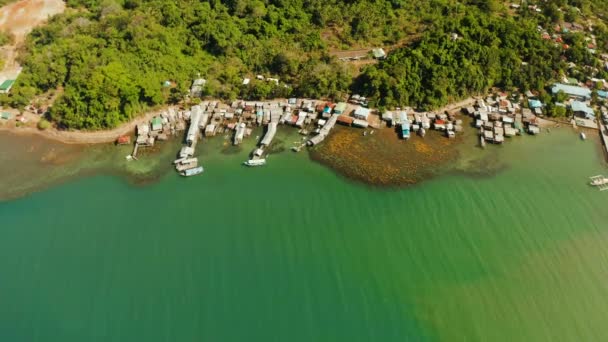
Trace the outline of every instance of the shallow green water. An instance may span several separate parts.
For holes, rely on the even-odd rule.
[[[252,170],[240,166],[251,146],[229,154],[219,152],[220,139],[199,146],[207,172],[202,176],[184,179],[171,172],[155,183],[137,187],[116,176],[83,177],[18,200],[0,203],[0,341],[424,341],[428,340],[531,341],[584,341],[608,339],[608,290],[608,195],[586,187],[587,177],[607,171],[592,141],[582,142],[568,129],[537,137],[520,137],[501,147],[488,148],[482,161],[462,158],[453,173],[405,190],[376,190],[344,180],[327,169],[310,162],[304,153],[285,152],[271,155],[268,166]]]

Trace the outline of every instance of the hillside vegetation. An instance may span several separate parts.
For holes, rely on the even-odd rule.
[[[183,100],[192,81],[198,75],[208,80],[203,95],[232,99],[239,97],[260,99],[283,96],[338,97],[354,91],[373,97],[379,105],[411,105],[430,107],[498,85],[502,86],[537,87],[555,76],[564,65],[560,58],[561,51],[540,38],[535,26],[549,17],[510,17],[501,3],[496,1],[471,0],[460,3],[450,0],[228,0],[220,1],[170,0],[126,0],[122,1],[68,0],[69,10],[33,32],[27,40],[22,59],[24,70],[10,96],[1,96],[0,101],[22,108],[37,94],[63,89],[51,110],[51,118],[64,127],[82,129],[108,128],[130,119],[150,106]],[[366,67],[355,81],[345,65],[329,55],[329,49],[353,46],[378,46],[398,44],[414,32],[423,32],[420,39],[409,46],[397,49],[382,63]],[[242,86],[243,77],[251,77],[262,74],[280,79],[279,85],[269,82],[253,82],[248,86]],[[594,10],[590,1],[577,0],[586,12]],[[331,38],[320,38],[329,28],[332,33]]]

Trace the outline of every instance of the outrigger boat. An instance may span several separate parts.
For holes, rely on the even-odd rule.
[[[589,178],[591,179],[590,185],[595,186],[601,191],[608,190],[608,178],[601,175],[597,175]]]

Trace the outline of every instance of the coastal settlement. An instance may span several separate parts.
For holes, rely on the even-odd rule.
[[[484,98],[472,99],[451,111],[439,112],[420,112],[408,107],[381,111],[367,108],[367,99],[358,95],[352,95],[347,102],[335,102],[319,100],[290,98],[267,101],[250,101],[238,100],[228,103],[217,101],[203,101],[186,109],[171,106],[147,122],[137,126],[133,152],[127,159],[137,159],[137,151],[186,131],[184,142],[174,163],[177,171],[184,176],[202,173],[203,169],[195,155],[196,146],[202,136],[209,138],[218,135],[229,135],[234,145],[238,145],[246,138],[251,136],[254,127],[261,126],[265,132],[243,165],[256,166],[265,165],[268,148],[272,143],[279,125],[292,126],[303,136],[301,142],[293,144],[292,150],[297,152],[306,146],[312,147],[324,141],[336,124],[340,124],[362,130],[362,135],[373,134],[376,129],[392,128],[405,141],[416,135],[424,137],[430,129],[436,131],[448,138],[453,138],[464,129],[460,113],[472,116],[471,126],[479,130],[479,145],[485,147],[486,143],[501,144],[507,139],[526,132],[531,135],[539,134],[541,130],[540,122],[544,105],[532,91],[525,94],[498,92]],[[573,112],[571,123],[575,126],[600,129],[605,145],[608,140],[608,109],[601,107],[602,117],[600,121],[596,120],[594,110],[590,107],[591,91],[583,86],[556,83],[552,88],[554,95],[566,93],[565,105]],[[127,135],[118,137],[117,144],[131,144],[131,137]],[[199,79],[193,83],[193,93],[202,85]]]

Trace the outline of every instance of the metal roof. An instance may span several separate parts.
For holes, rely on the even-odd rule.
[[[591,91],[590,89],[577,86],[568,85],[559,83],[556,83],[552,88],[552,93],[555,94],[559,92],[560,90],[567,94],[572,96],[576,96],[586,98],[590,98],[591,96]]]

